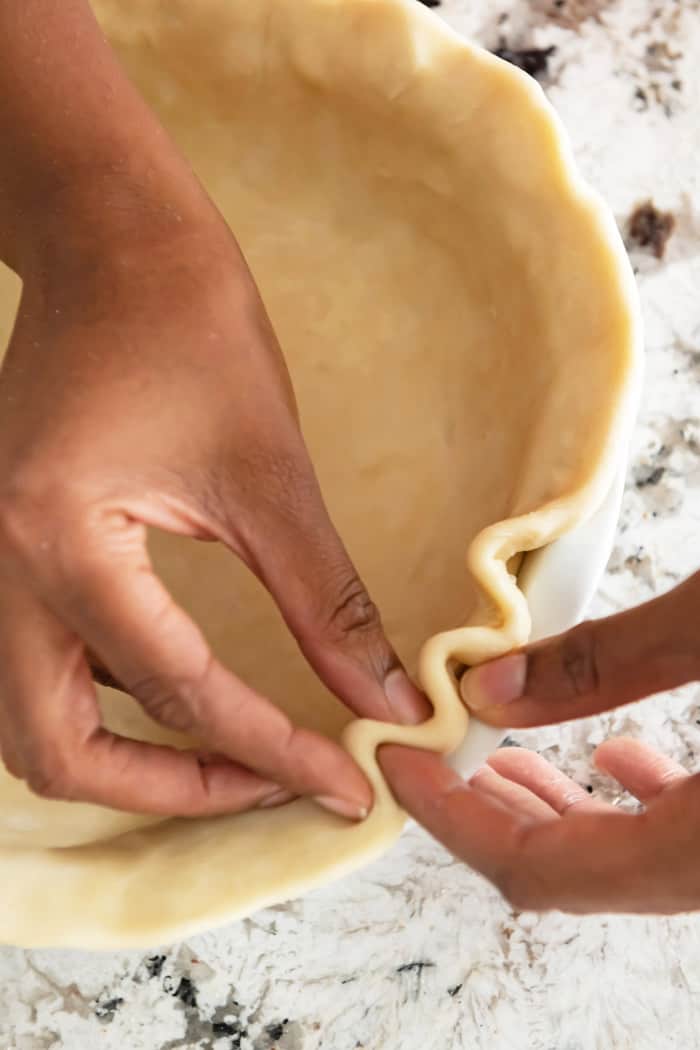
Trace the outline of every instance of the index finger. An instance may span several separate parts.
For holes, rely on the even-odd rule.
[[[535,643],[521,650],[471,668],[461,679],[460,690],[467,705],[489,724],[516,727],[550,724],[591,715],[682,685],[700,676],[697,611],[700,594],[700,572],[672,590],[636,607],[599,620],[587,621],[560,635]]]
[[[4,615],[0,616],[0,748],[9,772],[25,780],[36,793],[48,798],[90,802],[130,812],[193,816],[233,812],[272,801],[279,792],[279,786],[227,760],[203,763],[198,753],[120,737],[102,728],[95,689],[78,639],[29,593],[2,591]]]
[[[69,574],[67,579],[50,579],[45,599],[157,722],[191,735],[207,747],[298,794],[311,795],[336,812],[358,819],[368,811],[372,798],[370,784],[348,753],[333,741],[316,732],[294,726],[284,712],[239,679],[215,658],[200,630],[174,600],[153,571],[145,547],[143,526],[133,520],[114,534],[85,534],[81,542],[73,542],[63,571]]]
[[[525,820],[467,785],[433,753],[391,745],[381,748],[379,759],[400,804],[452,852],[494,882],[514,906],[523,909],[556,909],[578,913],[602,911],[668,913],[696,908],[700,899],[698,884],[700,855],[697,844],[700,827],[700,784],[695,776],[668,791],[642,815],[617,812],[574,812],[556,821]]]

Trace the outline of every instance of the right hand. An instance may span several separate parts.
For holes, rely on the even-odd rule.
[[[130,811],[191,816],[234,811],[306,794],[345,816],[361,817],[371,805],[371,786],[347,753],[330,739],[291,724],[286,715],[215,659],[201,633],[151,570],[145,542],[147,525],[223,543],[264,582],[310,663],[327,686],[360,716],[418,722],[428,709],[384,635],[380,618],[329,519],[299,426],[293,392],[280,349],[247,266],[227,228],[192,177],[178,223],[114,190],[87,218],[73,209],[26,265],[20,313],[0,376],[0,749],[8,770],[45,798],[88,801]],[[164,725],[193,735],[215,758],[117,737],[101,726],[91,665],[105,671]],[[118,233],[100,229],[101,212],[117,216]]]
[[[380,751],[382,766],[400,803],[447,847],[494,882],[517,908],[542,910],[553,908],[575,912],[625,911],[670,913],[700,908],[700,775],[689,776],[674,762],[631,741],[610,741],[599,748],[595,760],[643,802],[646,811],[632,815],[591,802],[586,793],[541,759],[515,748],[496,753],[489,766],[466,784],[434,754],[388,745]],[[532,727],[588,716],[700,678],[700,572],[670,592],[627,612],[579,625],[568,632],[469,670],[462,680],[462,696],[478,717],[496,727]]]

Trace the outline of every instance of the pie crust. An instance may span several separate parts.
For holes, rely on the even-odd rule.
[[[377,744],[394,740],[447,753],[462,742],[469,719],[456,690],[454,667],[494,657],[527,640],[531,619],[515,573],[520,553],[542,547],[592,515],[609,489],[640,375],[638,308],[633,279],[615,224],[601,201],[579,179],[561,126],[535,81],[459,37],[413,0],[97,0],[94,9],[127,70],[178,143],[235,232],[257,280],[291,368],[305,432],[332,516],[383,615],[387,632],[435,705],[432,718],[417,728],[354,720],[308,670],[261,585],[223,548],[153,533],[150,543],[156,563],[177,598],[196,616],[221,658],[300,721],[340,738],[372,779],[376,803],[367,820],[355,826],[302,799],[281,808],[213,819],[159,821],[96,807],[38,799],[8,774],[0,775],[0,940],[25,946],[56,945],[101,949],[162,943],[232,919],[339,877],[378,856],[397,838],[405,821],[374,760]],[[188,743],[150,722],[130,697],[102,688],[101,700],[107,724],[134,737]],[[0,338],[10,331],[19,283],[7,270],[0,273]]]

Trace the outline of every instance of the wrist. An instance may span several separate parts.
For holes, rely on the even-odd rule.
[[[178,243],[213,244],[228,233],[216,210],[195,179],[182,163],[179,171],[151,168],[138,173],[116,164],[93,165],[65,175],[40,201],[20,210],[16,226],[11,264],[25,281],[67,285],[109,271],[128,271],[147,258],[151,269],[172,261]]]
[[[0,257],[24,277],[46,254],[63,262],[71,260],[65,244],[84,258],[102,256],[109,246],[167,233],[179,222],[202,221],[207,199],[171,140],[125,74],[103,36],[87,0],[63,0],[59,6],[49,0],[25,0],[20,4],[0,2],[0,63],[3,87],[0,102],[0,141],[4,142],[0,165]]]

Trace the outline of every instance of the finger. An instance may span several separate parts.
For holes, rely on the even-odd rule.
[[[47,798],[89,802],[127,811],[166,815],[201,816],[237,811],[259,805],[271,805],[280,800],[280,787],[235,764],[219,759],[208,762],[196,753],[125,739],[103,729],[96,694],[79,642],[49,611],[25,592],[12,595],[10,618],[5,590],[0,619],[0,733],[3,759],[9,771],[27,782],[36,793]]]
[[[280,611],[306,657],[323,682],[358,715],[391,722],[418,723],[430,716],[432,706],[409,678],[385,634],[381,618],[328,515],[308,454],[300,440],[290,461],[268,474],[283,481],[280,492],[269,493],[256,512],[256,528],[248,561],[276,600]]]
[[[469,787],[433,753],[386,745],[380,751],[380,761],[399,803],[450,850],[496,884],[515,908],[524,909],[558,909],[578,913],[604,911],[668,913],[695,908],[700,902],[700,890],[697,883],[697,840],[700,829],[700,779],[691,778],[661,797],[645,815],[630,815],[612,808],[602,812],[572,812],[565,820],[541,821],[524,820],[497,801]]]
[[[641,802],[648,803],[659,796],[669,788],[686,779],[689,775],[680,764],[640,741],[628,738],[617,738],[605,742],[596,749],[594,760],[600,770],[615,778],[621,785]]]
[[[491,880],[505,893],[509,893],[509,876],[516,864],[525,829],[564,822],[555,819],[525,818],[502,800],[472,787],[464,781],[433,752],[396,745],[384,745],[378,750],[379,762],[390,786],[401,806],[452,852]]]
[[[574,809],[594,810],[602,808],[605,804],[591,798],[587,791],[535,752],[520,747],[511,747],[498,750],[488,760],[489,765],[502,776],[528,790],[546,803],[558,814],[562,816]]]
[[[64,558],[64,578],[53,578],[46,600],[131,694],[138,699],[156,721],[197,738],[199,742],[297,794],[311,795],[332,810],[359,819],[371,806],[371,788],[359,768],[340,746],[316,732],[294,727],[282,711],[235,676],[214,658],[199,629],[175,602],[153,572],[146,552],[143,526],[121,514],[75,536],[69,557]]]
[[[470,787],[501,803],[512,812],[531,820],[545,820],[556,819],[557,815],[554,809],[543,799],[514,780],[486,765],[477,771],[468,782]]]
[[[624,613],[597,621],[589,621],[563,634],[468,671],[461,680],[462,695],[469,707],[490,724],[515,727],[547,724],[594,714],[691,681],[700,676],[700,651],[697,610],[700,604],[700,577],[699,573],[669,593]]]

